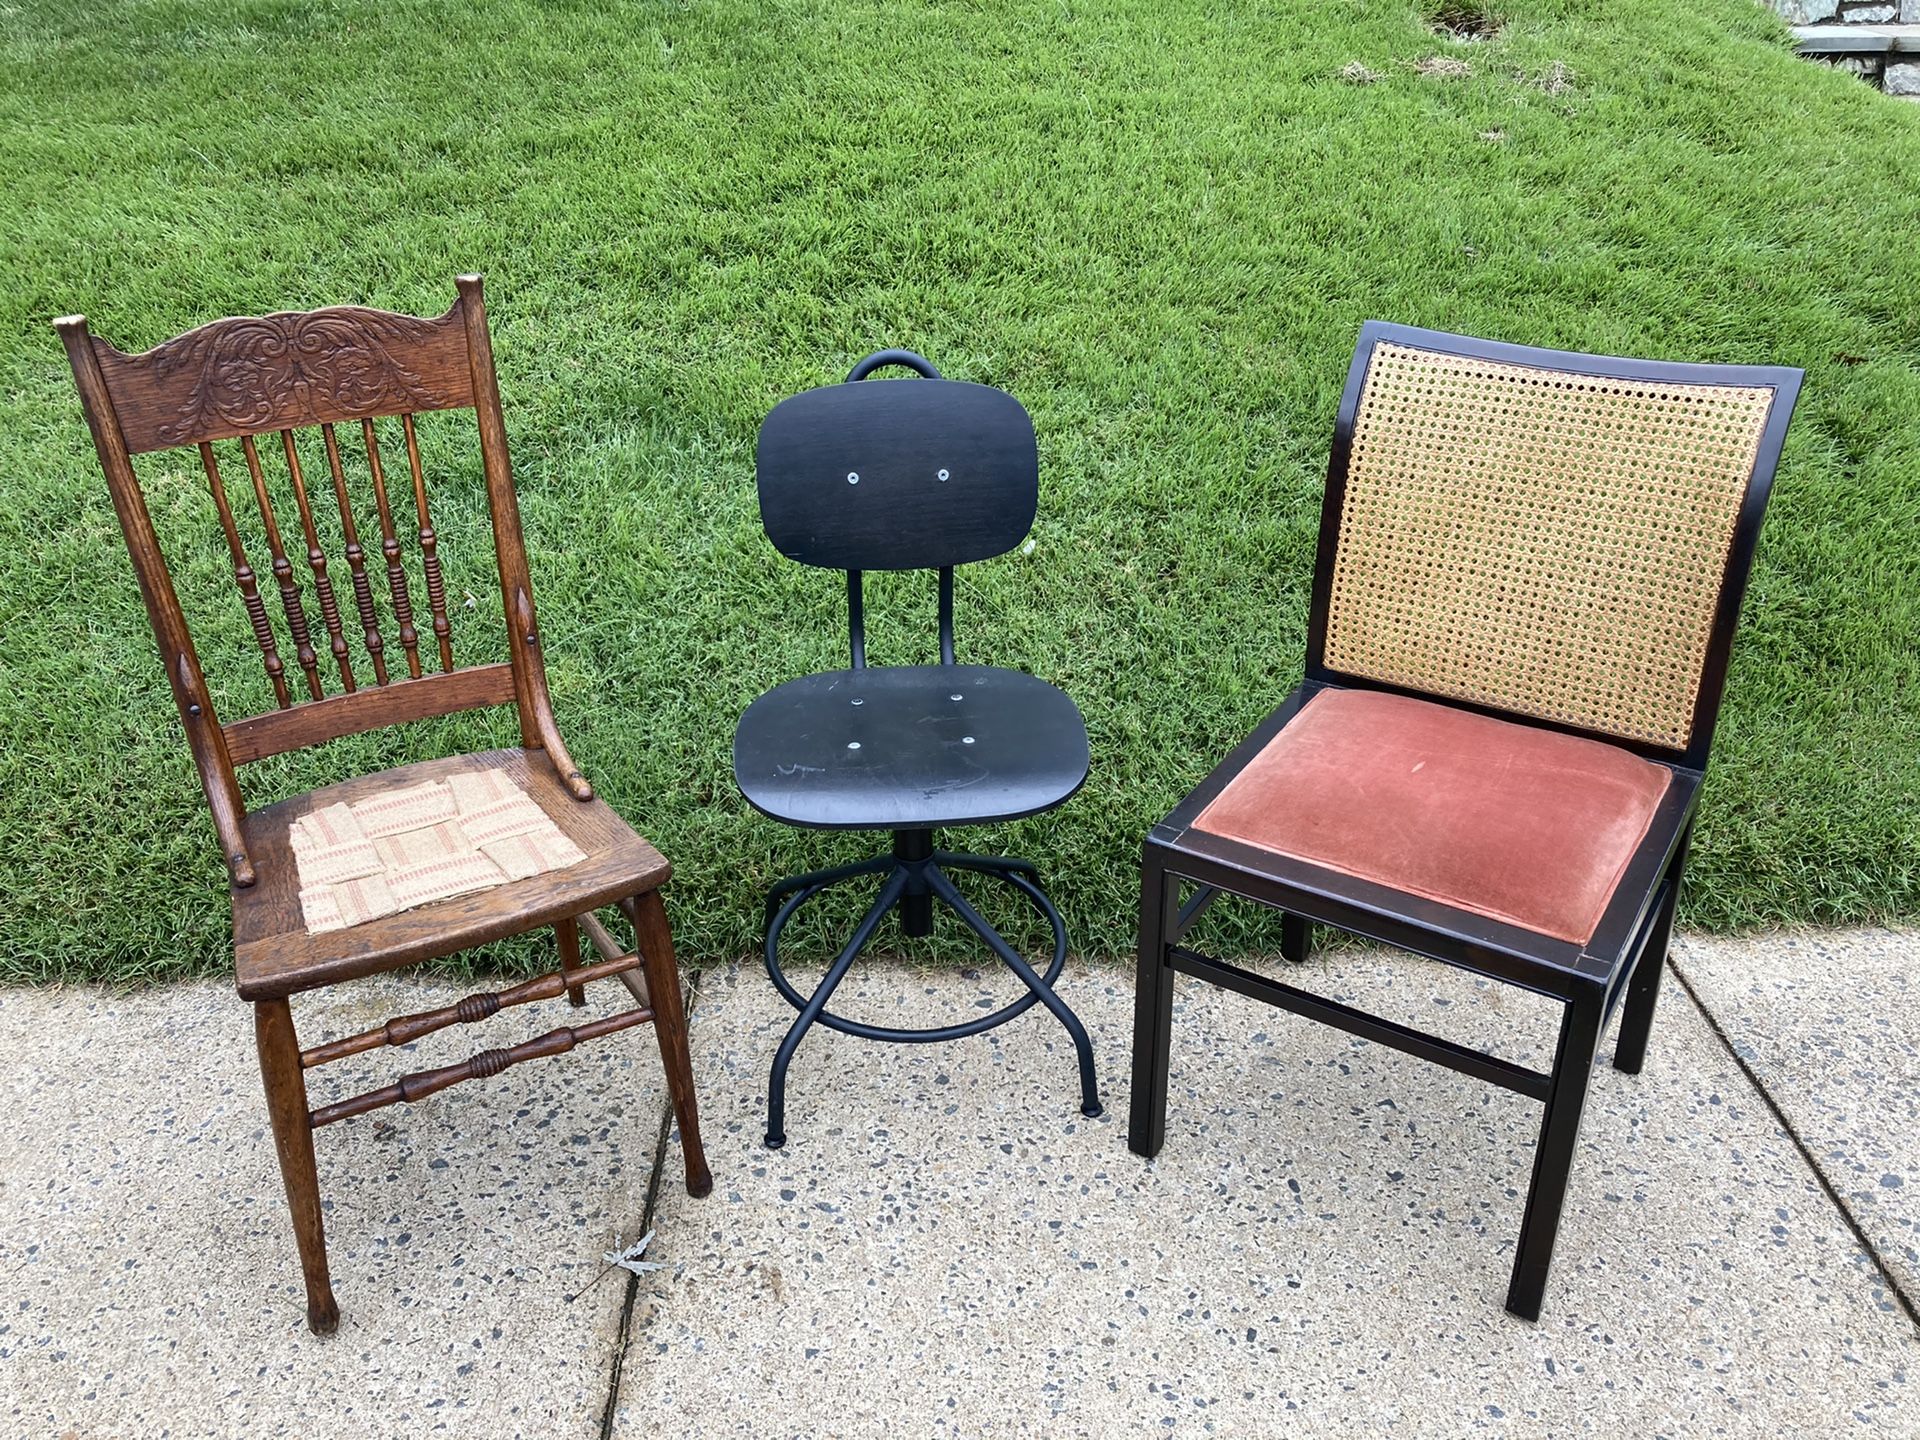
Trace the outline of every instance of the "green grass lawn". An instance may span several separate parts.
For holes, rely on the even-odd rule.
[[[1561,347],[1808,370],[1749,599],[1684,912],[1694,926],[1884,919],[1920,915],[1920,337],[1920,111],[1790,55],[1783,29],[1751,0],[1509,0],[1497,39],[1464,45],[1434,35],[1417,0],[816,0],[50,3],[5,10],[0,65],[0,978],[143,977],[222,969],[228,956],[222,868],[50,319],[77,310],[129,350],[219,315],[350,302],[439,314],[458,270],[484,270],[559,714],[583,769],[677,864],[670,902],[685,954],[710,961],[748,950],[769,879],[861,852],[862,838],[799,835],[752,814],[730,783],[730,730],[748,701],[778,680],[843,661],[843,591],[834,576],[785,563],[759,534],[750,466],[757,422],[783,394],[836,379],[869,348],[909,345],[959,377],[1008,387],[1034,414],[1044,469],[1034,547],[960,573],[960,657],[1024,666],[1065,686],[1086,710],[1095,762],[1088,788],[1057,814],[969,838],[1039,858],[1086,952],[1120,954],[1132,944],[1139,836],[1298,676],[1325,449],[1354,332],[1370,316]],[[191,456],[146,466],[224,716],[270,705]],[[260,799],[374,766],[511,736],[492,714],[352,741],[252,773]],[[442,521],[467,656],[499,635],[476,469],[464,459],[440,476]],[[931,654],[932,584],[875,586],[872,653],[881,662]],[[1464,77],[1422,73],[1436,54],[1471,67]]]

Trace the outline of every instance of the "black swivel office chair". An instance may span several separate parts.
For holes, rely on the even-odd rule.
[[[766,535],[789,559],[848,572],[852,667],[791,680],[755,700],[738,723],[733,751],[737,783],[754,808],[784,823],[812,828],[893,831],[892,854],[782,880],[768,893],[765,959],[773,984],[800,1013],[776,1054],[770,1079],[767,1145],[784,1145],[785,1078],[800,1041],[816,1021],[844,1033],[886,1042],[923,1043],[976,1035],[1043,1003],[1069,1032],[1078,1053],[1083,1115],[1100,1115],[1090,1042],[1082,1023],[1052,990],[1068,951],[1064,923],[1039,886],[1031,862],[936,850],[935,829],[1008,820],[1050,810],[1074,794],[1088,775],[1089,751],[1081,715],[1064,692],[1023,672],[955,663],[953,634],[953,566],[1005,553],[1027,536],[1037,507],[1038,461],[1033,424],[1018,402],[997,388],[946,380],[918,354],[888,349],[859,362],[844,383],[808,391],[778,404],[761,427],[757,452],[758,497]],[[982,938],[1031,992],[991,1014],[945,1027],[911,1030],[866,1025],[825,1009],[852,963],[896,905],[906,935],[930,935],[936,897]],[[865,658],[862,571],[937,569],[940,665],[868,667]],[[877,897],[809,999],[782,972],[778,951],[780,933],[801,907],[829,885],[869,874],[882,877]],[[969,870],[999,878],[1017,889],[1052,924],[1051,965],[1042,976],[960,895],[947,870]],[[862,384],[873,371],[895,363],[919,371],[920,381]]]

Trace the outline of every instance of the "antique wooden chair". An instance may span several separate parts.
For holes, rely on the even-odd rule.
[[[315,1333],[334,1330],[339,1314],[329,1281],[312,1131],[652,1020],[681,1134],[689,1193],[705,1196],[712,1186],[700,1141],[681,989],[660,892],[670,865],[596,796],[563,747],[549,699],[479,276],[460,276],[455,306],[435,320],[351,307],[216,321],[133,356],[92,335],[83,316],[57,321],[230,875],[238,994],[254,1006],[259,1059]],[[195,446],[278,709],[224,724],[218,717],[131,457],[178,446]],[[508,638],[506,661],[455,667],[450,618],[415,421],[431,411],[474,411]],[[555,973],[303,1049],[291,1018],[289,996],[552,925],[560,964]],[[518,711],[520,748],[448,758],[367,775],[250,812],[236,772],[253,761],[387,725],[509,703]],[[618,976],[638,1006],[310,1109],[306,1070],[564,993],[580,1006],[586,983]],[[319,425],[368,675],[357,667],[328,565],[294,430]],[[238,440],[299,673],[289,671],[223,477],[215,445]],[[372,518],[349,491],[338,425],[358,426],[379,534],[379,555],[402,655],[389,653],[357,519]],[[401,535],[413,525],[390,500],[376,422],[396,419],[407,459],[430,634],[420,633]],[[332,664],[318,647],[257,436],[277,438]],[[635,927],[637,950],[628,954],[593,912],[615,905]],[[602,958],[582,966],[580,932],[585,931]],[[336,667],[340,692],[324,693]]]
[[[785,1076],[798,1045],[815,1022],[863,1038],[902,1043],[934,1042],[978,1034],[1043,1003],[1067,1031],[1077,1051],[1083,1115],[1101,1114],[1089,1035],[1054,989],[1068,952],[1065,926],[1029,861],[934,849],[936,828],[997,822],[1050,810],[1074,795],[1088,775],[1089,751],[1083,720],[1071,699],[1051,684],[1018,671],[956,663],[953,627],[953,567],[1006,552],[1030,530],[1038,501],[1038,456],[1032,421],[1015,398],[995,388],[943,379],[927,360],[910,352],[890,349],[866,357],[839,383],[781,401],[762,425],[757,448],[758,490],[764,529],[776,548],[796,562],[847,571],[851,667],[792,679],[755,700],[737,724],[733,765],[743,795],[761,812],[795,827],[892,831],[892,854],[782,880],[768,894],[764,959],[775,988],[800,1012],[776,1054],[769,1083],[768,1147],[784,1145]],[[1027,993],[991,1013],[940,1028],[904,1029],[865,1024],[826,1011],[828,1001],[887,914],[898,906],[904,934],[930,935],[935,898],[973,930],[1027,987]],[[863,570],[937,570],[939,665],[868,667],[865,647]],[[876,898],[810,998],[800,994],[783,972],[778,951],[781,932],[804,905],[828,886],[872,874],[883,877]],[[1054,943],[1050,968],[1039,974],[959,892],[947,870],[979,873],[1010,885],[1051,924]],[[920,381],[870,382],[866,377],[888,364],[914,369]]]
[[[1592,1066],[1605,1023],[1625,998],[1614,1066],[1636,1074],[1643,1063],[1740,601],[1801,372],[1789,369],[1668,364],[1560,353],[1372,322],[1363,328],[1339,410],[1324,500],[1303,683],[1149,834],[1144,847],[1130,1148],[1151,1158],[1164,1144],[1174,974],[1196,977],[1532,1097],[1546,1107],[1506,1305],[1518,1317],[1538,1318]],[[1285,955],[1304,961],[1313,922],[1325,923],[1548,996],[1564,1005],[1553,1069],[1543,1074],[1201,954],[1181,943],[1187,928],[1220,892],[1280,907]]]

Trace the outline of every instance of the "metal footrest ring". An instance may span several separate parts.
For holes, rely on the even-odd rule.
[[[974,1036],[1015,1019],[1040,1002],[1040,995],[1032,990],[990,1014],[947,1027],[902,1028],[871,1025],[821,1010],[816,1022],[831,1029],[861,1038],[896,1043],[932,1043]],[[1068,948],[1064,921],[1050,900],[1023,872],[970,864],[961,857],[945,854],[940,857],[948,866],[993,876],[1019,890],[1050,924],[1053,932],[1053,955],[1041,981],[1050,988],[1062,972]],[[851,875],[838,875],[803,887],[786,898],[770,922],[764,944],[764,957],[768,973],[777,990],[797,1012],[805,1009],[810,999],[795,988],[785,975],[778,958],[779,937],[787,924],[811,898]]]

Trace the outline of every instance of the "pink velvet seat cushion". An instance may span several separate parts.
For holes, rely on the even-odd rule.
[[[1200,814],[1192,827],[1580,945],[1590,939],[1671,778],[1667,769],[1609,744],[1483,716],[1431,702],[1368,691],[1328,690],[1318,693]]]

